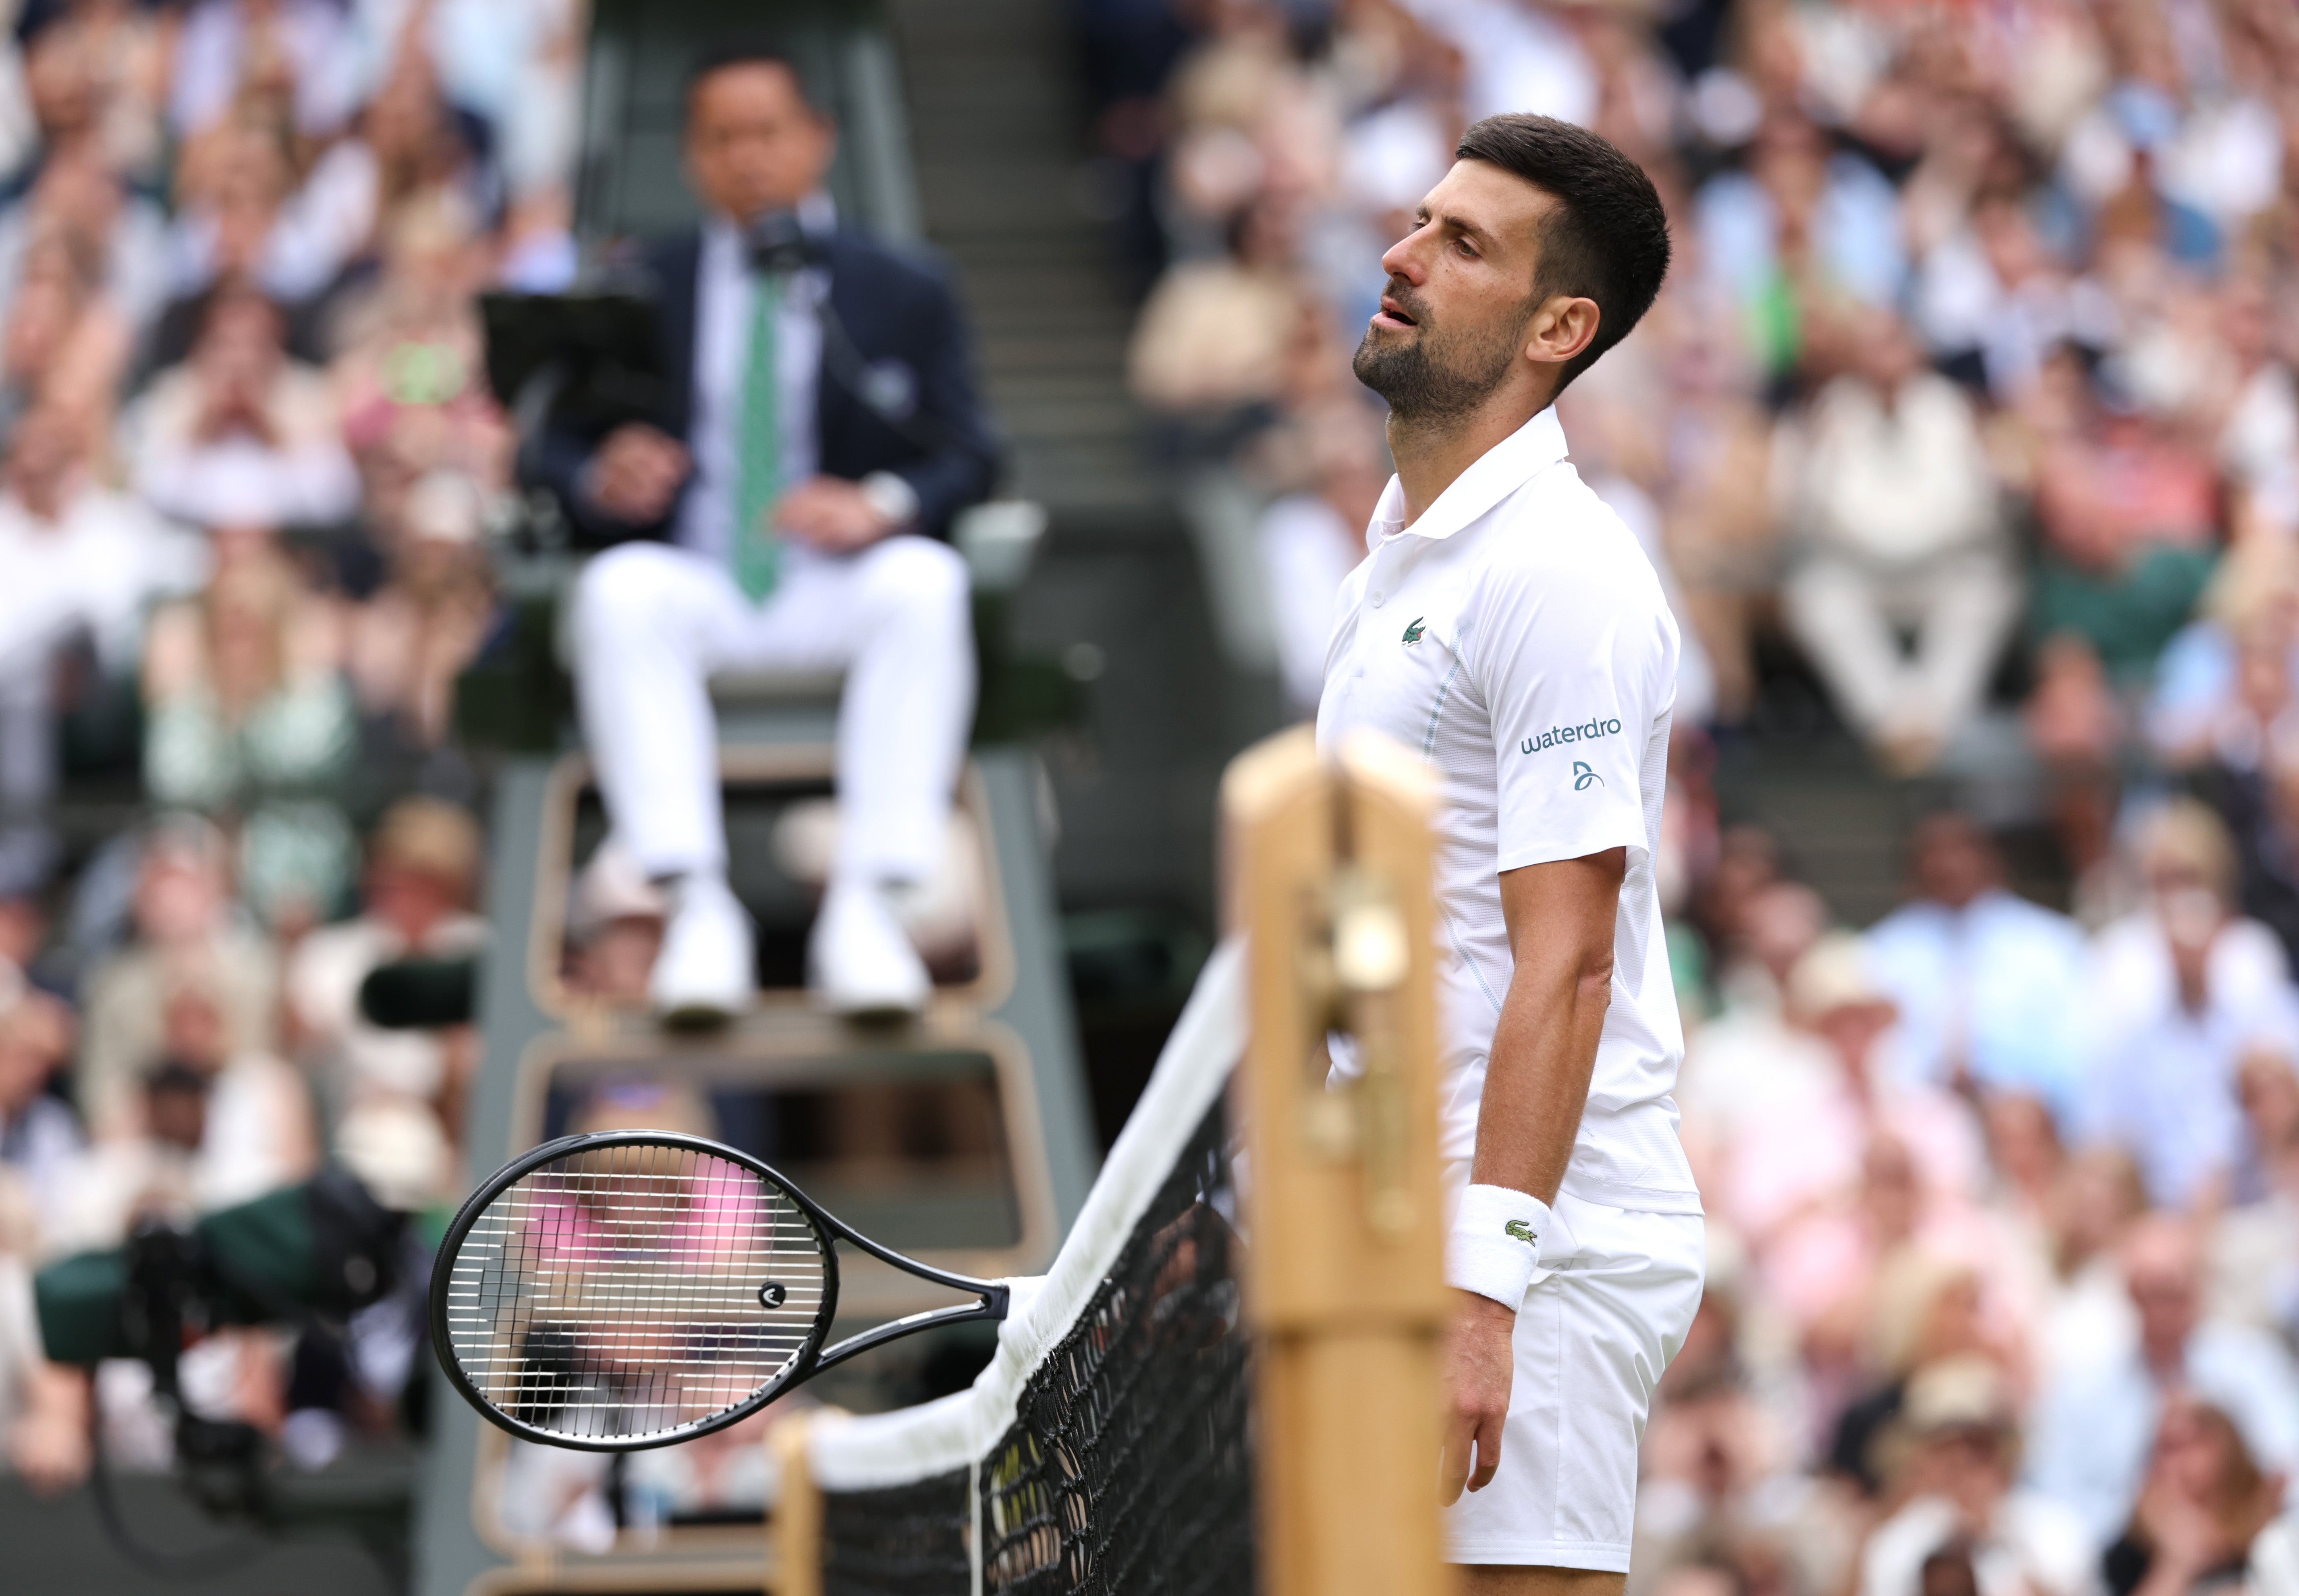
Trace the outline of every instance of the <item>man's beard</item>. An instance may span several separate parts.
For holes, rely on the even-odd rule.
[[[1522,322],[1503,334],[1483,337],[1445,338],[1428,325],[1418,297],[1393,290],[1390,294],[1415,321],[1418,335],[1405,342],[1378,342],[1369,328],[1353,358],[1353,370],[1359,381],[1384,399],[1395,418],[1415,424],[1448,420],[1475,411],[1502,382],[1517,355]]]

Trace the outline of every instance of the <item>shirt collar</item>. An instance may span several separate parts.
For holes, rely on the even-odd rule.
[[[706,212],[702,225],[705,247],[736,263],[742,262],[744,245],[743,228],[733,217],[714,209]],[[811,237],[826,239],[837,230],[837,207],[834,197],[826,191],[818,190],[801,199],[793,208],[804,232]]]
[[[1404,532],[1434,540],[1447,538],[1478,520],[1515,490],[1567,456],[1569,448],[1553,405],[1543,410],[1468,466],[1410,528],[1402,526],[1404,502],[1401,482],[1392,475],[1367,529],[1368,550]]]

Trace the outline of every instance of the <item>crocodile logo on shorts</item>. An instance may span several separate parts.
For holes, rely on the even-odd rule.
[[[1511,1220],[1505,1223],[1505,1230],[1507,1234],[1530,1245],[1537,1245],[1537,1239],[1527,1220]]]
[[[1401,641],[1407,645],[1415,644],[1422,638],[1424,629],[1424,618],[1417,618],[1406,628]]]

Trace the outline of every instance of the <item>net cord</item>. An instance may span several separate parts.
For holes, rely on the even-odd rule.
[[[808,1436],[810,1466],[820,1488],[836,1492],[908,1485],[962,1468],[974,1483],[973,1592],[982,1591],[978,1472],[981,1457],[1014,1426],[1024,1385],[1048,1352],[1067,1336],[1120,1256],[1132,1233],[1224,1089],[1249,1037],[1243,940],[1232,936],[1214,952],[1159,1056],[1149,1082],[1046,1276],[1009,1281],[1012,1297],[992,1361],[967,1390],[916,1408],[814,1424]]]

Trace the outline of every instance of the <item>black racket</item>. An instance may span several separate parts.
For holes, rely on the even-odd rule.
[[[890,1251],[834,1217],[763,1161],[700,1136],[634,1129],[563,1137],[524,1153],[482,1184],[448,1226],[433,1270],[429,1305],[432,1341],[444,1367],[462,1396],[497,1426],[526,1439],[579,1451],[628,1451],[693,1438],[735,1423],[815,1374],[895,1338],[940,1326],[1006,1317],[1007,1286],[939,1270]],[[976,1302],[908,1316],[826,1347],[838,1293],[838,1240],[922,1279],[975,1295]]]

